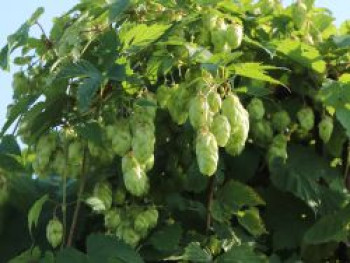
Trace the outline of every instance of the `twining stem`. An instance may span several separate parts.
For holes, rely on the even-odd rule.
[[[206,231],[207,233],[210,229],[211,223],[211,209],[213,201],[214,195],[215,176],[216,175],[213,175],[210,179],[208,188],[207,199],[207,208],[206,225]]]
[[[349,189],[348,181],[349,179],[348,177],[350,176],[349,171],[350,173],[350,142],[348,142],[347,153],[346,160],[346,164],[344,174],[344,180],[347,187]]]
[[[64,151],[65,165],[65,169],[63,174],[62,183],[62,207],[63,227],[63,238],[62,247],[64,247],[67,233],[67,183],[68,163],[68,141],[64,146]]]
[[[73,216],[72,223],[70,229],[69,236],[67,242],[67,247],[71,247],[73,239],[76,226],[77,226],[77,222],[81,205],[82,196],[85,188],[86,178],[86,174],[87,154],[87,148],[88,147],[84,146],[83,154],[83,158],[81,168],[81,173],[80,184],[77,197],[77,201]]]

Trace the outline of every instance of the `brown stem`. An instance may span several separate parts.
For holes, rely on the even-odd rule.
[[[207,208],[206,225],[206,232],[208,233],[210,229],[211,223],[211,209],[213,201],[214,194],[215,176],[214,174],[210,179],[208,188],[207,203]]]
[[[87,158],[87,148],[88,147],[84,146],[83,155],[83,159],[81,169],[81,176],[79,190],[78,189],[77,203],[74,212],[72,222],[70,229],[69,236],[67,242],[67,247],[71,247],[74,235],[75,229],[77,225],[77,222],[80,209],[81,205],[81,201],[85,186],[85,182],[86,176],[85,177]]]

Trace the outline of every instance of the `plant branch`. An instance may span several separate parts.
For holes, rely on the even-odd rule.
[[[87,152],[87,148],[85,144],[83,152],[83,158],[81,168],[81,174],[79,190],[78,189],[77,203],[74,212],[72,222],[70,229],[69,236],[67,242],[67,247],[69,247],[72,245],[75,229],[77,225],[78,218],[81,205],[81,201],[83,193],[85,188],[86,178],[86,174]]]
[[[207,208],[206,225],[206,232],[209,232],[211,224],[212,219],[211,218],[211,209],[213,201],[214,194],[215,176],[214,174],[210,179],[208,188],[207,199]]]

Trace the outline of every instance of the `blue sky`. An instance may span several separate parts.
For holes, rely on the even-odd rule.
[[[5,45],[7,36],[16,31],[23,22],[35,11],[37,7],[41,6],[45,8],[45,14],[41,17],[40,22],[48,32],[52,24],[52,18],[60,15],[64,12],[70,9],[74,5],[80,1],[76,0],[61,0],[57,1],[47,0],[9,0],[0,10],[0,48]],[[0,70],[0,127],[5,123],[6,108],[9,103],[11,103],[12,92],[11,85],[11,73],[7,73]],[[339,24],[343,21],[350,18],[350,0],[316,0],[316,5],[322,7],[327,7],[332,11],[336,19],[337,24]],[[289,4],[293,0],[284,0],[284,4]],[[38,29],[34,28],[32,33],[38,34]],[[16,68],[12,68],[12,72],[16,70]]]

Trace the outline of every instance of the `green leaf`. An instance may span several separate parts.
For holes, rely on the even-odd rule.
[[[130,0],[113,0],[111,4],[109,6],[109,18],[110,22],[114,22],[118,20],[119,20],[119,16],[127,10],[131,5],[131,4]]]
[[[8,154],[21,156],[21,151],[16,139],[15,136],[11,135],[7,135],[3,137],[0,144],[0,154]]]
[[[85,60],[81,60],[77,62],[69,64],[63,67],[63,69],[58,73],[57,78],[78,78],[82,79],[79,85],[77,94],[78,106],[80,111],[84,112],[88,110],[93,99],[97,91],[102,83],[103,79],[102,75],[98,69],[94,67],[91,63]]]
[[[55,261],[55,257],[53,253],[54,252],[48,251],[46,251],[43,257],[40,261],[40,263],[58,263]]]
[[[0,168],[4,170],[5,171],[13,173],[16,172],[23,172],[24,168],[22,164],[20,163],[19,158],[9,154],[0,154]]]
[[[197,242],[192,242],[185,248],[185,252],[184,253],[181,257],[182,260],[187,260],[191,262],[204,262],[202,263],[209,262],[207,263],[212,262],[212,257],[208,251],[202,249],[199,243]]]
[[[266,233],[266,230],[263,222],[259,214],[259,210],[253,207],[247,210],[241,211],[239,211],[237,216],[239,224],[245,228],[248,232],[254,236],[259,236]]]
[[[88,123],[80,125],[75,128],[78,134],[79,135],[83,138],[87,140],[92,142],[97,145],[103,145],[103,140],[102,142],[103,135],[103,131],[101,127],[98,122],[94,121]]]
[[[313,225],[306,233],[304,237],[304,242],[311,244],[318,244],[330,242],[338,242],[347,240],[348,227],[350,220],[350,206],[348,206],[343,209],[333,214],[327,215],[322,218]]]
[[[155,248],[160,251],[172,251],[177,249],[182,235],[182,229],[180,225],[178,224],[174,224],[172,225],[164,226],[153,234],[150,239],[150,241],[154,248]]]
[[[120,35],[121,40],[124,45],[124,49],[140,49],[145,47],[153,43],[159,39],[170,27],[170,25],[154,24],[153,25],[139,24],[135,25],[131,24],[126,24],[124,29],[121,30]]]
[[[233,246],[229,251],[222,255],[218,257],[217,262],[218,263],[267,263],[268,259],[263,255],[254,251],[253,248],[247,245],[242,245],[240,246]]]
[[[349,49],[350,47],[350,35],[349,34],[347,35],[334,36],[333,38],[333,41],[338,48],[345,49]]]
[[[88,237],[87,244],[87,250],[89,258],[89,262],[92,263],[108,262],[112,259],[117,259],[125,263],[130,263],[128,262],[137,263],[143,263],[144,261],[140,256],[133,248],[121,241],[115,238],[101,234],[93,234]]]
[[[316,48],[305,44],[298,41],[290,40],[286,40],[280,41],[276,43],[276,51],[286,56],[297,63],[305,67],[313,70],[318,73],[323,74],[326,70],[326,64],[319,52]]]
[[[56,263],[87,263],[89,262],[87,256],[81,252],[73,248],[65,248],[58,253],[56,257]]]
[[[346,104],[350,103],[350,86],[349,84],[336,81],[335,81],[328,80],[324,82],[322,87],[319,92],[318,97],[325,105],[333,107],[336,109],[339,108],[343,108]]]
[[[284,86],[284,84],[268,75],[266,73],[267,70],[271,70],[282,69],[272,66],[263,65],[259,63],[235,63],[228,67],[229,70],[234,74],[249,78],[263,81],[268,82],[275,84]]]
[[[36,227],[37,227],[39,218],[42,210],[43,205],[49,200],[49,196],[50,195],[46,194],[39,199],[33,204],[28,213],[28,226],[30,234],[32,235],[32,230],[33,226]]]
[[[6,132],[20,115],[27,112],[30,106],[37,100],[37,96],[27,96],[29,97],[24,97],[20,98],[17,102],[10,110],[6,119],[6,121],[1,131],[0,136],[3,136]]]
[[[265,203],[263,199],[259,195],[259,194],[254,191],[254,189],[246,185],[236,181],[230,180],[224,186],[218,193],[218,200],[224,204],[231,207],[237,211],[244,206],[251,206],[264,205]]]
[[[33,14],[30,19],[29,19],[23,24],[21,26],[15,33],[9,36],[8,37],[8,42],[6,46],[1,50],[0,55],[0,65],[4,70],[8,70],[9,68],[9,57],[12,52],[19,47],[25,45],[28,39],[29,31],[31,27],[43,13],[45,8],[39,7]]]
[[[6,45],[1,49],[0,54],[0,68],[5,69],[3,70],[8,70],[9,68],[9,59],[10,61],[9,54],[9,47],[10,46]]]
[[[272,243],[275,251],[287,249],[294,249],[299,247],[305,233],[314,222],[315,217],[313,211],[301,200],[290,193],[282,192],[271,186],[261,193],[267,204],[264,213],[264,221],[269,232],[272,236]]]
[[[350,109],[348,108],[338,108],[336,112],[336,116],[338,120],[345,129],[347,135],[349,139],[350,137]]]
[[[318,183],[322,177],[326,182],[330,182],[342,176],[339,170],[331,168],[327,162],[316,154],[312,149],[302,146],[292,145],[288,151],[288,158],[285,164],[282,160],[277,160],[270,165],[271,179],[273,184],[282,191],[288,191],[307,203],[312,208],[317,212],[324,205],[323,202],[328,200],[322,198],[324,192],[322,187]]]

